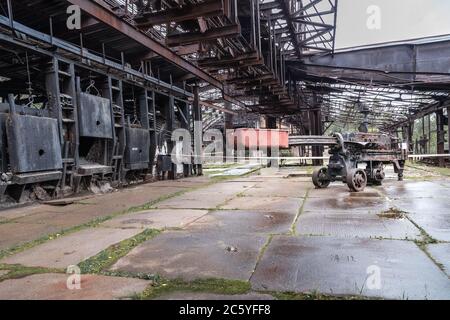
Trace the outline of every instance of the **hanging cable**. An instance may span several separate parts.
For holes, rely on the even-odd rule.
[[[133,86],[132,88],[132,92],[133,106],[133,110],[134,112],[132,125],[139,126],[141,126],[141,123],[138,116],[137,106],[135,96],[135,91]]]
[[[92,89],[95,90],[96,94],[96,96],[100,96],[100,91],[96,88],[95,83],[95,81],[92,76],[92,74],[90,71],[89,78],[90,82],[88,86],[85,91],[89,94],[93,94],[91,92]]]

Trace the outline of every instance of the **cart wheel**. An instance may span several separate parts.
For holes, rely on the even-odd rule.
[[[366,172],[364,170],[360,169],[353,169],[348,172],[346,182],[351,191],[356,192],[360,192],[364,190],[367,185],[367,181],[368,181]]]
[[[321,189],[327,188],[330,184],[331,182],[329,178],[327,173],[328,169],[325,167],[322,168],[314,171],[312,179],[314,184],[316,188]]]

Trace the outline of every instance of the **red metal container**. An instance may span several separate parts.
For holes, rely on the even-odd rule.
[[[274,148],[285,149],[289,148],[289,133],[287,130],[269,129],[256,129],[246,128],[244,129],[239,129],[235,130],[235,140],[236,146],[244,146],[248,149],[257,149]]]

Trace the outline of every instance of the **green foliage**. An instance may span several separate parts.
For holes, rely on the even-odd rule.
[[[117,244],[113,245],[106,249],[101,252],[95,256],[88,259],[80,263],[79,266],[83,274],[97,274],[101,272],[111,266],[121,258],[123,257],[140,244],[151,239],[160,234],[159,230],[148,229],[143,232],[139,234],[132,238],[123,241]]]

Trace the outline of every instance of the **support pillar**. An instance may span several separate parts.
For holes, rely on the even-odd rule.
[[[234,148],[234,142],[230,140],[234,139],[234,131],[233,133],[234,125],[234,116],[233,114],[225,113],[224,116],[224,132],[223,155],[223,162],[225,163],[235,161],[234,156],[233,156],[235,151]],[[226,101],[225,108],[230,109],[231,109],[231,103],[227,102]],[[231,149],[229,146],[233,146]]]
[[[267,129],[275,130],[278,129],[278,123],[277,125],[278,119],[275,117],[267,117],[266,121],[266,125]],[[268,161],[268,167],[276,166],[277,167],[279,166],[279,162],[280,161],[271,159],[269,160]],[[279,151],[277,156],[272,153],[272,146],[267,148],[267,155],[269,158],[272,157],[279,156]]]
[[[441,155],[445,153],[445,136],[444,119],[443,110],[441,109],[436,112],[437,133],[437,152],[440,156]],[[443,157],[439,157],[439,166],[444,168],[445,164],[445,160]]]
[[[202,112],[199,95],[199,88],[196,84],[193,88],[194,99],[192,107],[193,107],[194,125],[194,171],[198,176],[202,176],[203,174],[202,156],[203,152],[203,131]]]
[[[323,134],[323,128],[321,108],[317,95],[314,94],[314,109],[310,111],[310,120],[311,130],[310,128],[311,135],[322,136]],[[319,146],[312,146],[312,157],[322,157],[324,151],[323,147]],[[322,166],[324,160],[318,159],[312,161],[314,166]]]
[[[148,93],[146,89],[144,89],[138,99],[139,103],[139,120],[141,123],[142,128],[146,129],[150,129],[149,122],[148,114],[149,114]]]
[[[409,148],[410,153],[414,153],[414,143],[413,139],[414,127],[414,121],[409,121],[409,123],[407,127],[407,137]]]
[[[167,129],[168,132],[172,133],[174,129],[174,96],[170,95],[165,109],[166,113]],[[177,165],[176,165],[172,162],[171,170],[168,175],[168,179],[175,180],[177,175]],[[174,149],[175,145],[175,144],[170,137],[167,142],[168,154],[171,154]]]
[[[447,107],[447,134],[448,150],[449,148],[448,152],[450,155],[450,107]]]
[[[157,127],[156,114],[156,108],[155,93],[155,91],[147,92],[147,99],[149,100],[147,120],[149,124],[150,138],[150,163],[149,165],[152,175],[154,172],[156,154],[158,143]],[[149,117],[151,113],[151,118]]]
[[[186,130],[190,132],[191,123],[190,112],[190,108],[189,104],[183,102],[179,107],[180,112],[182,113],[184,117],[183,116],[181,120],[182,124],[181,127]],[[192,164],[190,163],[183,163],[183,173],[184,177],[189,177],[191,174],[192,170]],[[189,142],[189,146],[191,146],[192,142]],[[186,149],[182,151],[186,152]]]

